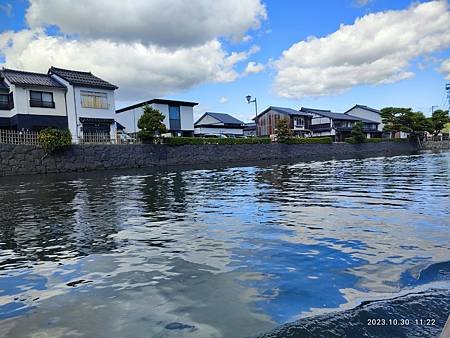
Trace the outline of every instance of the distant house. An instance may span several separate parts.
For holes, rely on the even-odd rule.
[[[379,123],[378,126],[377,130],[381,132],[383,131],[384,124],[382,122],[381,113],[379,110],[363,105],[359,105],[357,104],[351,108],[344,113],[353,116],[370,120],[374,121]]]
[[[68,123],[66,96],[67,88],[61,83],[48,74],[21,71],[3,68],[0,72],[0,128],[21,131],[21,130],[38,131],[47,127],[68,128]]]
[[[168,131],[174,136],[194,136],[193,107],[199,103],[173,100],[161,99],[153,99],[116,110],[116,120],[125,127],[125,131],[129,133],[135,133],[139,131],[138,122],[143,113],[143,108],[148,105],[160,111],[165,116],[164,123]]]
[[[310,134],[309,127],[311,121],[312,113],[300,111],[289,108],[270,106],[260,113],[254,118],[256,125],[256,132],[257,136],[268,136],[276,133],[276,127],[279,120],[285,118],[289,119],[289,123],[294,135],[305,136]]]
[[[99,134],[110,135],[111,139],[115,138],[116,131],[115,116],[115,103],[114,92],[118,87],[106,81],[101,79],[89,72],[77,71],[51,67],[47,74],[64,85],[67,89],[67,97],[66,95],[67,106],[68,126],[75,140],[86,135]]]
[[[244,131],[243,129],[244,136],[248,137],[252,137],[256,136],[256,123],[252,122],[250,123],[245,123],[244,126]]]
[[[240,137],[244,135],[244,124],[243,122],[228,114],[222,113],[206,112],[194,123],[195,133],[196,136],[222,135],[229,136],[233,136]]]
[[[363,123],[363,130],[366,134],[367,138],[376,137],[381,137],[381,133],[378,129],[379,122],[360,117],[357,117],[349,114],[337,113],[325,110],[301,107],[301,111],[312,115],[310,129],[313,137],[324,136],[331,136],[337,142],[343,142],[347,138],[351,136],[351,132],[355,123],[359,121]]]

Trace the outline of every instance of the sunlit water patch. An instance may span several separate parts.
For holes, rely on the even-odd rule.
[[[43,334],[53,337],[238,337],[264,334],[275,337],[313,335],[333,327],[337,336],[344,332],[350,335],[367,328],[364,322],[368,314],[391,316],[391,312],[382,310],[398,307],[398,313],[405,315],[412,304],[418,304],[411,313],[412,320],[425,315],[420,309],[427,308],[437,324],[433,327],[412,326],[396,328],[397,336],[438,334],[448,313],[450,277],[449,225],[450,153],[441,153],[400,157],[202,170],[182,170],[170,172],[113,172],[0,179],[0,337],[25,337]],[[368,336],[385,336],[384,328],[371,327]],[[277,326],[294,322],[274,331]]]

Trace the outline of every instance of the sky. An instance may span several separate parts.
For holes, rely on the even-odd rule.
[[[449,103],[445,95],[445,84],[450,82],[450,3],[446,0],[427,1],[389,0],[214,0],[133,0],[121,2],[106,0],[0,0],[0,67],[47,73],[49,66],[89,71],[120,87],[116,94],[116,108],[155,98],[166,98],[198,102],[195,111],[196,118],[206,111],[229,113],[248,123],[255,114],[255,105],[246,103],[246,94],[256,98],[259,112],[271,105],[298,109],[302,106],[344,112],[357,103],[380,109],[387,106],[410,107],[430,115],[433,106],[447,108]]]

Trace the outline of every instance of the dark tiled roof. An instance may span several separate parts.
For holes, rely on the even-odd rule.
[[[204,116],[208,115],[227,125],[233,125],[242,126],[244,123],[241,121],[228,114],[224,113],[217,113],[211,112],[207,112],[194,124],[197,124]]]
[[[367,110],[375,113],[380,114],[380,111],[376,109],[363,105],[356,104],[356,105],[351,108],[344,113],[346,114],[355,108],[359,108]]]
[[[66,88],[65,86],[47,74],[45,74],[7,69],[3,68],[1,72],[3,77],[7,79],[10,83],[21,86],[37,86],[41,87],[62,88]]]
[[[329,111],[319,110],[308,110],[310,111],[321,116],[330,118],[334,120],[340,120],[357,121],[361,121],[367,123],[378,123],[378,122],[358,117],[347,114],[341,113],[337,113]]]
[[[51,67],[48,74],[54,74],[62,78],[71,84],[71,85],[83,87],[98,88],[105,89],[109,89],[113,90],[118,89],[118,87],[104,80],[103,80],[89,72],[86,72],[70,70],[53,67]]]
[[[132,109],[137,108],[155,103],[156,104],[164,104],[178,106],[186,106],[193,107],[199,104],[195,102],[183,101],[164,99],[151,99],[153,100],[149,100],[145,101],[129,106],[116,110],[116,113],[121,113]]]

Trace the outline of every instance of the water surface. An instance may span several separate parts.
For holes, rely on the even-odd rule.
[[[436,326],[429,328],[410,326],[415,334],[438,334],[448,313],[450,280],[450,223],[449,219],[450,157],[449,152],[399,157],[198,170],[182,170],[170,172],[107,172],[87,174],[0,178],[0,336],[15,337],[49,336],[54,337],[237,337],[258,335],[301,318],[323,316],[362,321],[360,317],[347,316],[345,311],[368,301],[399,297],[407,297],[426,291],[430,297],[419,296],[418,300],[438,299],[435,312]],[[296,324],[289,329],[294,335],[304,336],[304,326]],[[413,320],[420,315],[412,313]]]

